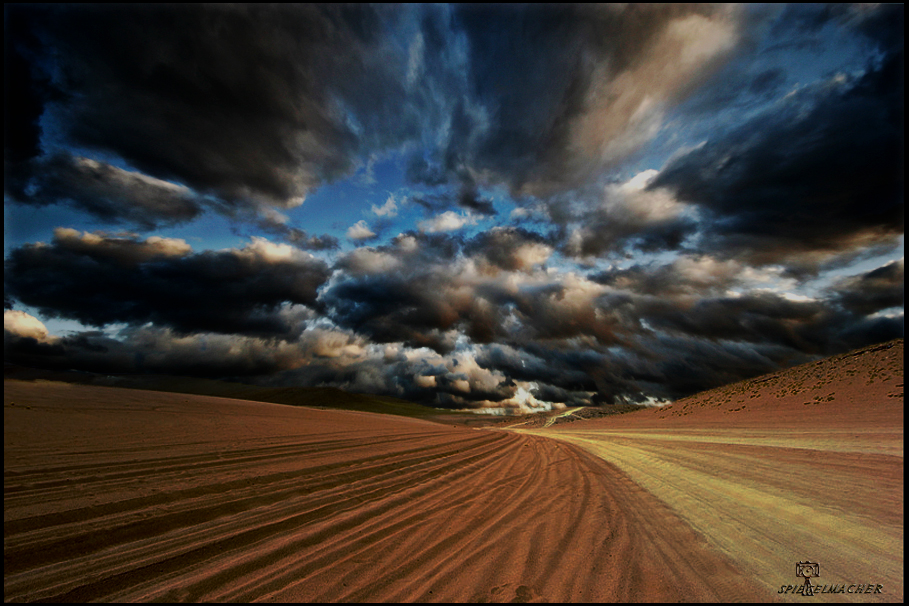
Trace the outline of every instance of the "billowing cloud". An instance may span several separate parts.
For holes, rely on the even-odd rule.
[[[22,303],[35,307],[52,317],[70,318],[92,326],[103,326],[115,322],[141,325],[150,322],[186,333],[205,331],[294,338],[300,331],[298,323],[288,311],[295,306],[310,308],[316,304],[317,289],[328,277],[327,264],[288,244],[274,244],[263,238],[254,238],[245,248],[193,253],[184,241],[151,237],[141,240],[134,237],[115,237],[61,228],[57,230],[52,244],[27,245],[12,252],[5,263],[5,290]]]
[[[329,118],[338,109],[322,81],[363,69],[356,81],[362,82],[372,68],[386,73],[382,62],[370,58],[378,41],[367,34],[380,17],[369,9],[226,7],[84,7],[35,11],[32,25],[41,36],[51,37],[62,51],[56,58],[54,81],[66,96],[64,103],[48,108],[60,116],[67,138],[87,147],[111,149],[141,170],[161,178],[181,180],[199,191],[215,193],[228,200],[251,197],[290,207],[321,181],[349,171],[358,138],[342,120]]]
[[[647,187],[653,193],[667,187],[682,201],[695,205],[707,213],[709,223],[703,226],[707,246],[728,256],[747,255],[754,263],[775,263],[819,250],[834,254],[888,238],[894,243],[903,229],[902,113],[901,54],[888,56],[879,66],[872,66],[860,77],[839,75],[826,83],[795,93],[744,125],[673,160]]]
[[[347,229],[347,237],[352,240],[366,240],[376,238],[376,233],[370,229],[365,220],[361,220]]]
[[[905,302],[904,283],[904,261],[900,259],[861,275],[841,279],[832,288],[836,300],[846,309],[853,313],[866,316],[890,308],[903,307]]]
[[[447,178],[469,183],[478,178],[506,183],[515,192],[544,195],[575,186],[639,149],[660,127],[665,109],[675,103],[725,60],[738,43],[738,9],[706,5],[600,6],[551,5],[527,12],[503,7],[459,7],[454,18],[470,49],[470,87],[473,94],[454,109],[447,146],[432,162],[420,158],[411,165],[411,177],[426,183],[438,183]]]
[[[574,404],[652,403],[903,334],[903,9],[902,5],[782,6],[676,5],[136,6],[18,4],[7,9],[7,106],[4,192],[10,224],[5,265],[5,350],[10,360],[56,368],[234,377],[269,385],[326,385],[405,397],[439,406],[526,412]]]
[[[4,311],[4,330],[9,333],[16,336],[28,338],[44,342],[49,340],[49,333],[45,325],[38,319],[20,310],[9,309]]]
[[[680,248],[685,237],[694,233],[697,228],[697,215],[695,209],[678,201],[667,189],[647,189],[659,173],[652,169],[640,173],[625,182],[607,185],[604,189],[602,200],[592,209],[584,213],[577,227],[570,227],[565,247],[567,254],[578,257],[598,256],[609,251],[619,251],[625,248],[634,248],[645,251],[670,250]]]
[[[383,150],[414,139],[444,123],[436,95],[404,82],[414,60],[395,40],[378,32],[407,30],[425,9],[403,10],[387,7],[310,5],[293,7],[240,5],[216,7],[188,6],[103,7],[82,5],[33,8],[18,5],[10,10],[18,91],[13,101],[27,116],[16,136],[7,140],[7,168],[17,170],[19,202],[37,204],[66,200],[98,215],[139,221],[146,226],[161,220],[186,220],[199,212],[197,201],[191,196],[168,207],[157,198],[130,196],[126,205],[116,205],[118,179],[128,178],[110,167],[85,167],[85,159],[55,160],[46,171],[47,160],[38,160],[42,135],[48,144],[101,151],[121,159],[139,174],[161,182],[177,183],[215,201],[213,209],[229,214],[270,208],[296,208],[319,185],[352,174],[359,164]],[[70,185],[68,176],[87,178],[102,171],[108,185]],[[456,70],[448,67],[430,73],[441,82]],[[426,28],[436,27],[432,9],[427,7]]]
[[[203,213],[205,202],[187,187],[132,171],[122,169],[100,161],[61,153],[46,158],[35,159],[11,171],[10,177],[5,183],[5,192],[16,201],[41,206],[64,203],[108,223],[128,223],[148,230],[159,225],[187,222]]]
[[[453,211],[447,211],[439,215],[430,219],[418,222],[417,226],[420,231],[430,233],[434,233],[455,231],[470,225],[476,225],[478,218],[470,214],[460,214]]]
[[[60,339],[50,334],[45,324],[33,316],[20,310],[10,309],[4,309],[4,356],[6,361],[29,361],[33,359],[38,361],[38,366],[52,365],[56,361],[61,361],[65,364],[72,361],[64,357],[66,352],[65,348],[60,344]]]
[[[465,247],[466,252],[479,256],[493,267],[492,271],[504,270],[509,271],[520,270],[529,271],[536,266],[543,264],[550,258],[554,251],[547,238],[530,231],[519,228],[503,227],[497,227],[480,234]]]

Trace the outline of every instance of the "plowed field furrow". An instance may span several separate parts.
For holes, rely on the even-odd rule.
[[[263,549],[255,555],[256,563],[251,562],[249,557],[221,573],[222,579],[206,579],[201,585],[225,588],[236,582],[246,585],[241,593],[205,595],[205,599],[229,600],[245,600],[264,592],[284,589],[291,582],[306,582],[308,575],[328,571],[333,574],[346,562],[372,560],[377,571],[388,557],[390,544],[407,537],[416,538],[420,544],[432,538],[413,531],[414,525],[429,518],[435,518],[446,510],[458,511],[464,504],[475,500],[474,488],[471,481],[478,469],[504,459],[500,456],[510,448],[505,440],[500,449],[481,458],[465,462],[462,469],[447,476],[437,476],[419,486],[409,487],[393,494],[395,499],[403,499],[404,506],[374,510],[355,527],[345,531],[333,525],[314,549],[302,550],[298,544],[287,544],[286,537],[279,538],[281,545],[274,549]],[[407,551],[410,559],[418,559],[426,553],[419,546]],[[285,569],[286,576],[278,578],[263,571],[266,567],[270,569]],[[384,555],[380,561],[368,552],[378,551]],[[392,559],[390,565],[397,567],[400,561]],[[240,579],[244,575],[251,580],[244,581]]]
[[[4,583],[5,601],[518,601],[539,600],[560,601],[754,599],[764,595],[724,558],[708,550],[688,525],[613,466],[574,447],[548,439],[514,433],[454,428],[418,420],[184,396],[95,388],[12,384],[4,393],[18,404],[5,408]],[[25,408],[29,397],[38,398],[40,406]]]
[[[128,513],[143,520],[126,523],[120,522],[124,515],[107,517],[94,523],[102,533],[82,524],[73,524],[71,529],[53,529],[35,533],[17,535],[6,529],[5,559],[7,571],[13,572],[64,559],[75,549],[81,554],[88,554],[114,544],[130,542],[149,536],[160,535],[227,516],[286,502],[299,495],[305,495],[315,504],[336,501],[351,492],[359,502],[368,499],[368,493],[357,479],[368,473],[370,489],[381,489],[387,484],[393,487],[403,484],[400,478],[405,472],[412,474],[407,482],[416,482],[424,475],[438,475],[473,458],[484,455],[495,448],[493,436],[485,435],[468,441],[459,448],[457,459],[454,463],[448,461],[451,455],[433,448],[408,450],[393,457],[386,456],[382,465],[367,465],[345,464],[345,468],[355,465],[358,469],[330,478],[316,476],[317,482],[310,486],[302,484],[284,488],[281,482],[262,482],[254,476],[256,488],[241,490],[249,496],[238,498],[239,487],[227,485],[208,486],[184,494],[184,498],[172,498],[169,511],[154,510],[151,514],[147,503],[134,503],[137,509]],[[268,516],[274,516],[277,512],[271,510]],[[420,451],[421,456],[408,456]],[[68,537],[66,530],[76,533]],[[41,535],[51,537],[41,541]],[[479,455],[473,449],[482,449]]]
[[[165,533],[157,536],[155,541],[145,541],[147,549],[143,551],[131,550],[130,563],[153,562],[139,568],[116,572],[122,563],[116,554],[99,553],[93,560],[83,557],[77,562],[65,562],[59,566],[58,574],[98,576],[98,581],[77,586],[56,594],[41,598],[53,601],[82,601],[93,595],[104,595],[130,585],[134,579],[146,573],[148,566],[153,566],[158,574],[172,574],[196,563],[208,561],[239,549],[251,549],[258,543],[273,536],[286,536],[299,528],[309,527],[324,518],[339,515],[344,527],[358,524],[358,519],[376,514],[370,503],[381,502],[383,508],[395,507],[404,498],[401,494],[416,490],[423,482],[420,473],[404,474],[396,481],[385,479],[371,479],[361,482],[360,486],[347,486],[342,494],[331,495],[311,503],[282,503],[279,509],[256,510],[250,515],[234,515],[224,524],[215,526],[197,520],[189,533]],[[491,454],[491,449],[477,455],[469,449],[459,449],[457,456],[459,460],[451,464],[440,464],[426,470],[426,474],[439,477],[452,470],[459,474],[462,464]],[[306,537],[302,542],[304,547],[309,543],[319,544],[325,537]],[[314,506],[318,507],[285,518],[285,514]],[[156,560],[157,553],[168,557]],[[355,516],[345,515],[351,511],[355,512]],[[515,439],[506,437],[505,442]]]
[[[17,534],[38,528],[46,529],[52,526],[76,522],[87,522],[94,518],[156,506],[162,507],[170,503],[186,502],[209,493],[248,490],[256,491],[258,484],[273,487],[281,483],[290,483],[298,490],[311,490],[321,487],[345,483],[359,474],[378,471],[389,466],[388,454],[375,455],[358,459],[354,458],[356,451],[346,451],[351,456],[350,460],[313,466],[316,457],[309,457],[308,466],[301,468],[298,461],[292,461],[295,471],[266,474],[255,468],[256,474],[243,474],[240,479],[201,486],[145,497],[124,500],[22,519],[13,519],[9,514],[5,523],[7,532]],[[398,451],[397,456],[414,455],[412,462],[433,459],[444,453],[444,444]],[[192,474],[203,481],[207,477],[219,478],[200,462],[191,468],[197,471],[204,468],[206,474]],[[6,499],[7,512],[16,507],[20,495],[9,495]],[[41,497],[45,500],[53,500],[52,496],[61,491],[45,490]],[[71,494],[74,485],[85,488],[80,482],[64,482]],[[123,477],[145,479],[151,474],[138,473]],[[466,440],[459,445],[463,448],[469,448],[473,442]],[[474,438],[477,443],[490,440],[481,435]],[[166,478],[161,474],[154,474],[157,483]],[[392,467],[403,463],[403,459],[394,463]],[[230,470],[239,473],[242,469]]]
[[[372,449],[381,443],[382,449],[399,441],[410,440],[405,437],[389,437],[388,439],[365,443],[361,440],[355,443],[330,444],[322,443],[317,447],[286,446],[273,449],[250,450],[226,454],[220,453],[214,455],[175,457],[168,459],[157,459],[151,462],[143,461],[137,464],[123,463],[111,466],[121,471],[97,473],[104,465],[76,467],[62,467],[6,474],[7,492],[11,499],[17,498],[30,499],[29,491],[40,491],[45,497],[49,495],[51,488],[68,485],[77,482],[81,484],[113,482],[134,477],[143,477],[151,470],[158,476],[170,473],[178,473],[204,466],[208,468],[242,466],[251,463],[268,462],[271,466],[285,459],[290,459],[295,462],[300,457],[307,457],[312,460],[329,457],[333,451],[342,450],[353,452]],[[51,477],[59,479],[44,480]]]
[[[515,430],[525,434],[537,433],[573,443],[626,471],[635,482],[667,504],[722,553],[727,554],[764,586],[769,597],[791,582],[791,569],[797,561],[820,561],[827,571],[826,584],[880,583],[889,591],[885,594],[863,596],[877,601],[902,595],[903,520],[902,457],[868,452],[843,445],[844,436],[830,437],[829,452],[819,452],[824,444],[814,438],[810,450],[782,446],[778,436],[769,436],[766,445],[760,446],[762,431],[745,437],[740,430],[732,430],[729,442],[724,444],[722,429],[713,430],[709,443],[647,430],[610,431],[603,422],[601,430],[593,426],[583,429],[566,427],[543,430]],[[856,599],[848,595],[825,595],[826,599]],[[794,434],[781,443],[797,443]],[[881,444],[886,452],[895,452],[888,444]],[[892,433],[891,440],[901,440],[901,434]]]
[[[383,439],[366,441],[362,439],[336,440],[324,440],[316,442],[298,442],[238,450],[190,455],[151,458],[119,462],[99,463],[84,465],[72,465],[43,468],[6,474],[9,479],[30,480],[36,477],[51,476],[62,473],[73,474],[83,473],[92,475],[100,471],[109,474],[119,469],[127,469],[133,471],[151,469],[159,471],[169,466],[177,466],[183,463],[196,464],[212,461],[242,461],[252,457],[278,457],[284,454],[322,454],[338,449],[367,448],[372,445],[384,444],[386,439],[391,442],[409,439],[406,437],[394,436]],[[93,455],[106,456],[120,451],[95,451],[90,453],[78,452],[72,454],[81,458]]]

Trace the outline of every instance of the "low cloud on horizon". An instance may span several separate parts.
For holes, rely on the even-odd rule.
[[[32,366],[109,373],[163,373],[249,381],[266,385],[329,385],[453,408],[531,410],[625,402],[658,403],[812,359],[903,336],[903,5],[341,6],[6,5],[5,268],[5,360]]]

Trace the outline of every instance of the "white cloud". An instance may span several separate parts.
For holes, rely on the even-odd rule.
[[[414,377],[414,381],[417,386],[423,388],[435,388],[437,385],[436,377],[432,375],[419,375]]]
[[[273,208],[264,207],[259,210],[260,216],[269,224],[277,226],[282,226],[287,224],[289,220],[289,217]]]
[[[476,225],[478,218],[470,213],[463,215],[451,211],[447,211],[431,219],[418,222],[417,226],[422,232],[435,233],[453,231],[460,229],[467,225]]]
[[[384,205],[380,207],[373,205],[371,206],[371,210],[375,215],[393,217],[397,215],[398,211],[398,205],[393,195],[390,194]]]
[[[181,194],[187,194],[191,191],[188,187],[149,176],[137,171],[131,171],[120,168],[85,157],[77,157],[74,159],[77,167],[91,171],[95,173],[102,170],[107,172],[111,181],[117,184],[128,187],[136,182],[140,182],[152,187]]]
[[[251,241],[244,249],[235,250],[235,254],[243,256],[253,256],[261,258],[272,263],[286,261],[308,261],[313,259],[313,256],[308,253],[288,244],[280,243],[273,243],[267,239],[262,237],[252,236]]]
[[[351,271],[357,274],[378,274],[395,270],[401,266],[401,260],[392,254],[374,249],[370,247],[361,247],[350,252],[345,258],[346,265]]]
[[[364,356],[365,350],[355,337],[345,332],[321,329],[310,329],[306,340],[311,343],[311,352],[318,357],[327,358],[343,358],[356,359]]]
[[[57,242],[73,246],[125,251],[128,247],[132,257],[141,260],[155,256],[178,257],[188,255],[193,251],[191,247],[184,239],[153,236],[146,238],[143,242],[134,240],[129,237],[123,238],[114,238],[103,234],[84,232],[70,228],[59,227],[54,229],[54,238]]]
[[[366,224],[365,220],[360,220],[347,230],[347,237],[352,240],[363,240],[373,238],[377,235]]]
[[[464,393],[471,393],[471,387],[469,381],[462,379],[457,379],[450,382],[453,388]]]
[[[12,334],[22,337],[32,338],[40,342],[47,342],[53,339],[50,335],[45,325],[38,319],[20,310],[4,310],[4,330]]]
[[[607,186],[605,190],[604,203],[615,217],[636,225],[641,225],[673,219],[688,209],[687,205],[678,202],[668,190],[662,188],[652,191],[646,190],[647,186],[657,177],[659,171],[651,169],[640,172],[624,183]]]
[[[667,106],[689,89],[692,82],[707,75],[733,51],[738,41],[742,9],[732,6],[718,9],[711,16],[687,15],[671,20],[650,42],[637,59],[623,71],[614,73],[615,66],[608,61],[594,67],[591,77],[593,84],[588,92],[587,111],[570,125],[570,147],[584,157],[612,163],[625,157],[656,135],[662,127]]]

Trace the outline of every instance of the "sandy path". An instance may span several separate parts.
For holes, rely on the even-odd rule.
[[[614,467],[581,450],[553,440],[507,432],[453,428],[427,422],[359,413],[313,410],[202,397],[49,384],[6,382],[4,394],[4,600],[84,601],[89,600],[463,601],[752,600],[766,597],[665,506]]]
[[[821,585],[882,584],[882,594],[823,594],[824,601],[903,601],[903,341],[869,348],[697,395],[667,407],[540,429],[514,428],[516,432],[553,437],[578,446],[625,471],[631,479],[663,502],[764,587],[768,596],[776,596],[781,586],[801,582],[794,575],[796,561],[819,562],[821,576],[812,582]],[[795,601],[805,599],[800,595],[786,597]]]
[[[849,445],[851,434],[828,436],[827,449],[815,435],[810,449],[779,446],[780,436],[774,436],[761,445],[761,435],[749,436],[734,430],[726,441],[715,429],[704,439],[694,431],[683,435],[640,431],[576,430],[560,429],[557,437],[582,447],[626,471],[633,480],[666,503],[707,538],[714,547],[733,558],[773,595],[783,585],[797,582],[793,577],[794,562],[808,560],[822,563],[822,577],[814,581],[829,584],[876,582],[885,585],[883,595],[828,596],[824,599],[903,600],[903,457],[860,452],[867,444]],[[884,451],[898,445],[894,442],[878,444]],[[797,443],[797,436],[787,436]]]

